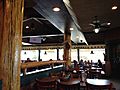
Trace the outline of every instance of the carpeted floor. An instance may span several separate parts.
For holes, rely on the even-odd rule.
[[[118,79],[110,79],[116,89],[116,90],[120,90],[120,80]]]

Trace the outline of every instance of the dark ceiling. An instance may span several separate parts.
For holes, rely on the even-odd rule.
[[[119,5],[120,7],[120,1],[116,0],[74,0],[70,0],[71,7],[69,7],[69,2],[65,3],[62,1],[69,1],[67,0],[25,0],[24,9],[23,31],[23,42],[25,42],[33,44],[42,44],[59,43],[63,43],[64,41],[64,32],[65,24],[66,20],[69,20],[71,27],[75,28],[75,31],[72,31],[72,40],[74,44],[78,41],[76,41],[76,37],[78,34],[80,35],[80,39],[78,43],[76,44],[85,44],[87,40],[88,44],[104,44],[104,32],[120,26],[120,12]],[[111,24],[109,28],[102,28],[100,29],[100,33],[96,34],[93,31],[93,27],[89,25],[93,20],[95,15],[96,16],[97,16],[100,23],[110,22]],[[52,9],[54,6],[58,6],[61,8],[60,12],[53,12]],[[117,5],[118,7],[115,11],[111,9],[113,5]],[[84,42],[80,43],[81,39]],[[29,26],[29,28],[26,28],[26,26]],[[37,42],[32,42],[34,40]],[[74,15],[75,12],[75,17]],[[73,9],[73,13],[72,11]],[[77,21],[76,19],[77,17]]]
[[[100,30],[104,30],[112,28],[120,27],[120,6],[119,8],[120,4],[120,0],[70,0],[71,4],[71,6],[72,6],[78,20],[79,24],[81,27],[82,28],[81,31],[85,32],[89,32],[93,31],[93,28],[89,25],[93,19],[95,17],[93,16],[98,16],[98,19],[102,22],[100,23],[109,22],[111,23],[110,28],[104,28]],[[115,5],[119,7],[115,10],[112,10],[112,6],[114,6]]]

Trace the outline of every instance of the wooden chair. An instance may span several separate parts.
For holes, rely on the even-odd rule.
[[[55,80],[53,81],[48,81],[50,82],[43,81],[36,79],[36,84],[37,90],[56,90],[56,81]]]
[[[71,76],[73,78],[79,78],[80,75],[77,73],[72,73]]]
[[[101,78],[101,72],[99,71],[89,70],[89,73],[87,73],[87,78]]]
[[[102,85],[104,86],[100,85],[102,86],[94,85],[86,83],[86,89],[89,90],[113,90],[112,87],[112,83],[111,83],[108,85]]]

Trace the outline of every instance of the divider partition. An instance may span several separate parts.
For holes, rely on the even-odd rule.
[[[24,86],[28,85],[32,82],[37,78],[39,78],[48,77],[51,72],[57,72],[55,73],[59,72],[64,69],[64,65],[66,62],[67,61],[62,61],[54,60],[52,61],[46,61],[36,62],[32,62],[22,63],[21,65],[21,69],[23,69],[24,70],[24,75],[21,75],[21,87]],[[32,71],[30,75],[29,71],[28,74],[26,71],[25,73],[26,69],[40,66],[44,66],[45,65],[53,65],[53,67],[52,68],[48,68],[39,70],[38,69],[36,73],[34,70],[32,74]],[[54,66],[54,64],[64,64],[59,66]]]

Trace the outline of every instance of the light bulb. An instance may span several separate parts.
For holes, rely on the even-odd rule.
[[[94,30],[96,34],[97,33],[99,32],[99,28],[95,28]]]
[[[112,9],[112,10],[116,10],[117,8],[117,6],[113,6]]]
[[[60,8],[58,7],[54,7],[53,10],[54,11],[56,12],[60,11]]]

